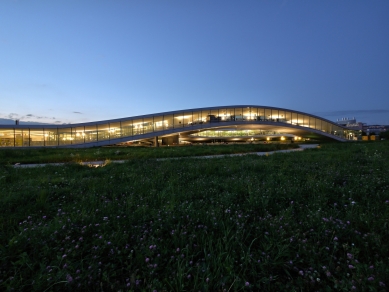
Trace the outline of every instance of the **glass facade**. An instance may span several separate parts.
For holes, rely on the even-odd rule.
[[[189,131],[193,129],[218,127],[228,124],[259,124],[274,125],[274,133],[278,133],[277,127],[283,126],[300,128],[307,132],[324,133],[328,136],[350,139],[356,133],[329,121],[311,115],[284,109],[265,107],[242,106],[238,107],[227,107],[199,109],[171,112],[117,120],[84,124],[50,126],[44,127],[19,125],[15,126],[0,126],[0,147],[46,147],[76,145],[92,143],[111,140],[136,136],[153,133],[157,136],[164,135],[167,131],[171,132]]]

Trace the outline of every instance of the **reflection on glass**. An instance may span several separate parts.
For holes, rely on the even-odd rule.
[[[143,134],[144,127],[143,123],[143,119],[135,119],[137,120],[133,120],[133,135],[139,135]]]
[[[15,137],[15,147],[23,147],[23,130],[21,129],[15,129],[14,135]],[[1,130],[0,131],[0,146],[1,148],[2,141],[1,141],[3,136]],[[28,134],[28,129],[27,132]]]
[[[183,113],[183,126],[186,127],[191,126],[193,121],[193,116],[191,111],[188,111]]]
[[[109,126],[110,139],[116,139],[121,137],[121,123],[119,122],[115,122],[117,123],[110,123]]]
[[[168,130],[173,129],[174,122],[173,121],[173,115],[165,115],[164,118],[164,122],[165,130]]]
[[[43,129],[30,129],[30,146],[44,146],[44,134]]]
[[[15,145],[15,134],[13,129],[9,130],[0,130],[0,147],[14,147]]]
[[[58,138],[57,129],[44,129],[44,134],[45,146],[58,146]]]
[[[109,124],[99,124],[97,125],[98,133],[98,141],[108,140],[110,139],[109,130]]]
[[[164,130],[164,127],[163,116],[154,116],[153,120],[154,124],[154,131],[160,131]]]
[[[78,144],[85,143],[85,134],[84,127],[75,127],[77,128],[72,128],[72,136],[74,140],[73,141],[74,144]]]
[[[149,133],[154,131],[153,122],[153,117],[147,117],[149,118],[144,118],[143,121],[143,132],[144,134]]]
[[[133,134],[133,127],[132,120],[126,120],[121,122],[122,132],[122,136],[124,137],[128,136],[132,136]]]
[[[97,126],[95,125],[91,125],[89,126],[85,126],[85,143],[95,142],[98,141]]]
[[[182,128],[183,126],[183,119],[184,121],[183,113],[176,113],[175,115],[174,113],[174,118],[173,120],[174,124],[174,128]]]

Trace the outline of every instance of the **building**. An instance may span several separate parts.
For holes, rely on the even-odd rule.
[[[191,109],[130,117],[126,118],[77,124],[55,125],[0,125],[0,147],[16,148],[21,147],[78,147],[76,148],[111,145],[138,142],[152,145],[169,145],[202,142],[252,142],[269,141],[321,140],[325,139],[341,141],[353,140],[356,132],[334,122],[309,114],[292,110],[263,106],[239,105]]]

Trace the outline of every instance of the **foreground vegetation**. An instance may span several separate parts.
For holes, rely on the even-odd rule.
[[[125,160],[151,158],[186,157],[209,155],[217,155],[256,152],[267,152],[277,150],[292,149],[300,147],[296,144],[245,144],[214,145],[203,145],[176,147],[157,147],[159,148],[139,146],[141,147],[98,147],[82,149],[83,148],[69,149],[43,148],[29,149],[0,149],[0,164],[31,163],[73,162],[108,160]]]
[[[69,290],[110,291],[347,291],[386,291],[389,284],[389,228],[389,142],[378,143],[351,143],[325,144],[321,148],[285,154],[204,159],[157,160],[135,159],[123,164],[111,164],[98,168],[89,168],[74,164],[27,169],[0,166],[0,291],[64,291]]]

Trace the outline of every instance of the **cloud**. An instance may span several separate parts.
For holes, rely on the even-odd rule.
[[[21,115],[20,115],[16,113],[9,113],[11,114],[1,115],[0,117],[13,120],[17,119],[20,120],[24,120],[28,119],[30,121],[31,119],[31,121],[35,119],[41,120],[44,119],[53,120],[57,119],[55,117],[39,116],[33,114]]]
[[[75,111],[72,113],[79,114],[83,114],[80,112]]]

